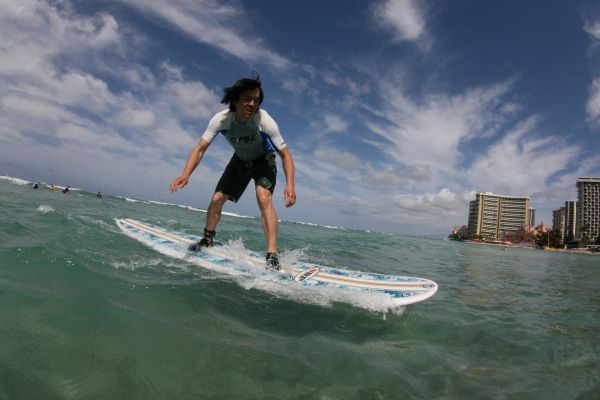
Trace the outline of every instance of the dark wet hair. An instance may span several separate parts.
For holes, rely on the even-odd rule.
[[[264,93],[261,86],[261,82],[259,74],[255,71],[252,78],[244,78],[237,80],[232,86],[224,88],[224,95],[220,102],[223,104],[229,104],[229,111],[235,111],[235,107],[233,103],[240,99],[241,93],[258,88],[260,92],[259,105],[263,103],[264,97]]]

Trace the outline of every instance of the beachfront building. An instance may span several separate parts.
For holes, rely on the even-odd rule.
[[[514,236],[515,233],[520,232],[531,222],[531,214],[532,210],[529,206],[529,197],[517,197],[500,195],[489,192],[484,192],[476,194],[476,199],[470,202],[469,208],[468,229],[469,235],[479,237],[485,240],[504,240],[508,236]]]
[[[565,208],[564,206],[559,209],[553,210],[553,231],[556,236],[557,234],[557,242],[562,245],[565,241],[565,231],[566,233],[565,224]]]
[[[576,184],[578,195],[577,230],[576,228],[577,239],[582,240],[595,241],[600,234],[600,177],[580,177]]]
[[[577,201],[567,201],[564,206],[559,209],[553,211],[553,231],[555,235],[558,235],[558,244],[562,245],[573,242],[577,236],[576,234],[577,218],[576,220],[577,212]]]
[[[565,218],[563,238],[563,243],[570,243],[574,241],[577,236],[577,201],[566,201],[564,206],[565,212]]]
[[[529,209],[529,219],[527,223],[527,225],[531,226],[535,226],[535,209],[531,207]]]

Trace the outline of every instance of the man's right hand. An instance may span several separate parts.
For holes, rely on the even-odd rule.
[[[204,153],[210,144],[206,140],[201,138],[198,143],[190,153],[186,162],[186,164],[181,175],[173,180],[170,185],[170,192],[176,192],[180,188],[182,188],[188,184],[189,178],[199,163],[202,158]]]
[[[189,178],[186,177],[182,175],[182,176],[177,177],[171,182],[170,187],[170,192],[176,192],[178,188],[182,188],[187,185]]]

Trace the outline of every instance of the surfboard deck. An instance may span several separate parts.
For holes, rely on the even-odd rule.
[[[264,255],[246,250],[233,254],[223,247],[216,246],[196,252],[188,250],[188,246],[201,238],[196,236],[163,228],[158,226],[132,219],[116,219],[116,223],[126,235],[166,255],[184,260],[209,269],[231,274],[249,275],[275,282],[320,288],[330,288],[336,290],[368,293],[384,297],[396,306],[401,306],[420,302],[427,299],[436,293],[438,286],[436,282],[423,278],[388,275],[334,268],[296,260],[292,265],[283,265],[281,270],[277,271],[265,267]]]

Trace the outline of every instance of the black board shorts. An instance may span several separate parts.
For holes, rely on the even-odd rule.
[[[231,201],[236,202],[240,199],[246,188],[252,178],[257,186],[258,184],[273,193],[276,183],[276,177],[277,173],[276,162],[274,153],[270,153],[251,161],[243,161],[234,153],[219,181],[214,192],[220,192],[228,196]]]

